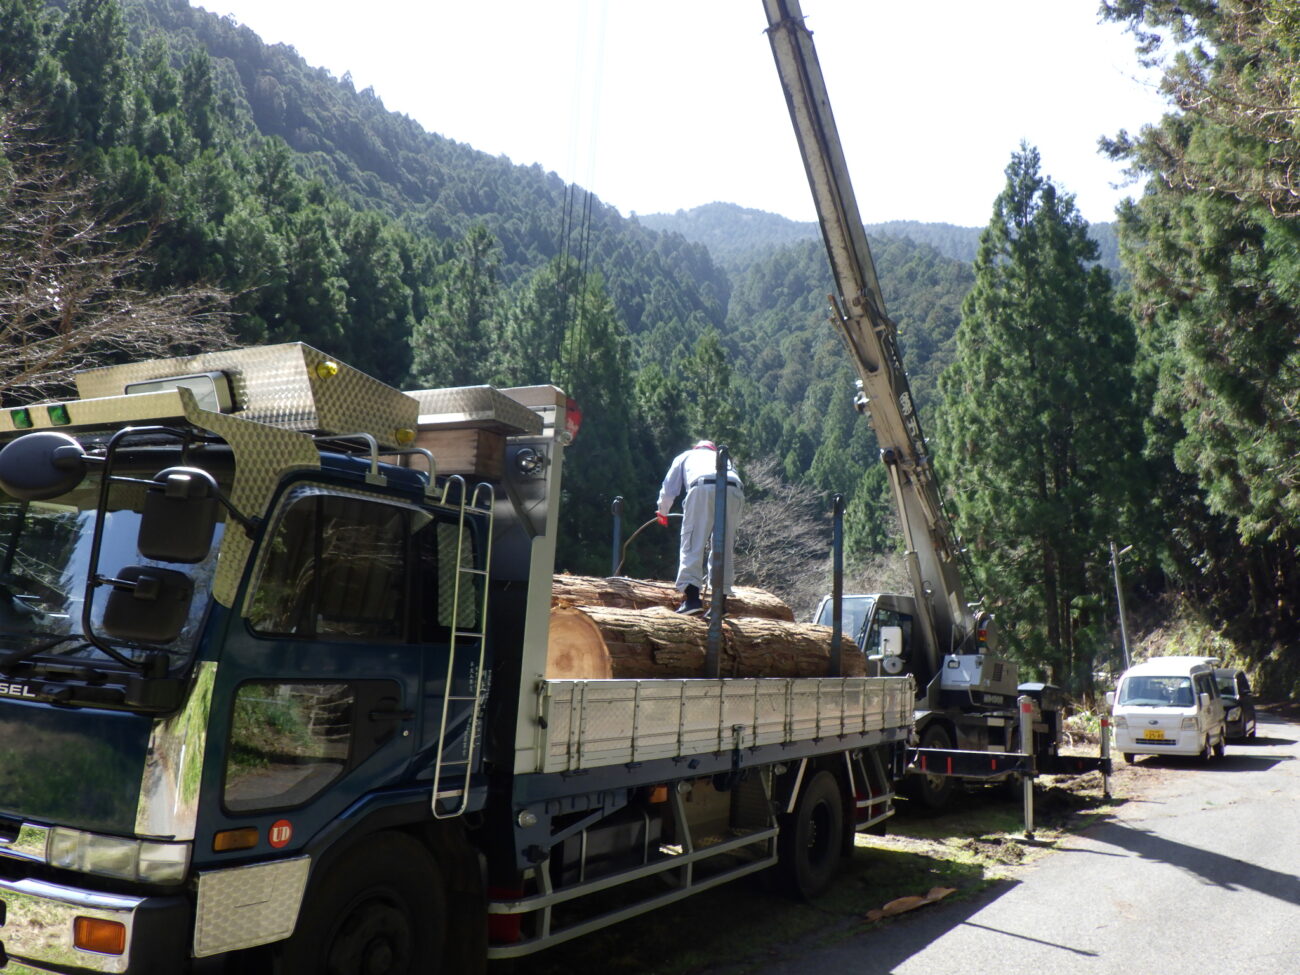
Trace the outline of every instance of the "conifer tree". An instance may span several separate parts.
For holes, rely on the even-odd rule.
[[[1041,174],[1038,150],[1022,144],[1006,170],[1007,182],[981,240],[975,264],[975,286],[964,302],[955,360],[940,382],[945,404],[938,429],[946,484],[955,494],[959,528],[969,544],[983,592],[997,600],[1005,640],[1029,663],[1046,665],[1049,678],[1077,689],[1087,685],[1092,667],[1072,633],[1070,606],[1076,597],[1102,587],[1106,546],[1132,487],[1124,459],[1137,453],[1131,377],[1134,341],[1131,325],[1115,311],[1109,275],[1094,264],[1098,252],[1072,199]]]

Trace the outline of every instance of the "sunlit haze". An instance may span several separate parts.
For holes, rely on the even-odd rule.
[[[522,165],[538,164],[590,190],[625,214],[669,212],[720,200],[801,220],[813,220],[811,201],[764,30],[766,22],[760,0],[468,0],[413,3],[396,0],[212,0],[202,6],[246,24],[269,43],[289,43],[311,64],[374,90],[388,108],[410,115],[427,129]],[[1109,221],[1119,199],[1140,189],[1122,184],[1121,167],[1097,153],[1097,137],[1156,120],[1165,104],[1137,66],[1132,38],[1117,25],[1097,23],[1098,0],[941,0],[906,4],[869,0],[803,0],[802,8],[814,37],[865,222],[906,219],[974,226],[986,225],[1011,154],[1023,139],[1041,150],[1043,171],[1076,198],[1085,219]]]

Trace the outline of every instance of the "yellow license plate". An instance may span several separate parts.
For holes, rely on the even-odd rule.
[[[1148,729],[1143,731],[1143,739],[1150,741],[1162,741],[1166,738],[1163,730],[1155,729]]]

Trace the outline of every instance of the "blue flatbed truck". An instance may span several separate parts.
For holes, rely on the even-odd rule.
[[[793,893],[813,895],[827,884],[857,829],[880,827],[893,810],[893,784],[905,764],[915,690],[909,677],[764,679],[548,680],[548,633],[561,475],[571,413],[555,386],[399,392],[302,344],[289,344],[116,366],[81,374],[77,400],[0,410],[0,970],[7,972],[475,973],[491,958],[521,956],[748,873],[773,867]]]

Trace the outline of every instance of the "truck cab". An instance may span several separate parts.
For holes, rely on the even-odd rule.
[[[402,394],[299,343],[95,370],[79,378],[81,400],[0,411],[0,732],[7,743],[0,772],[0,891],[7,919],[0,938],[11,962],[57,971],[183,971],[187,960],[277,940],[293,929],[312,861],[343,828],[452,818],[483,804],[483,704],[497,636],[487,625],[492,551],[528,544],[528,514],[494,501],[506,493],[507,461],[517,476],[508,489],[524,503],[547,476],[542,412],[490,387]],[[565,398],[550,388],[520,392],[523,400],[549,402],[552,430]],[[231,899],[231,892],[251,888],[265,896]]]

